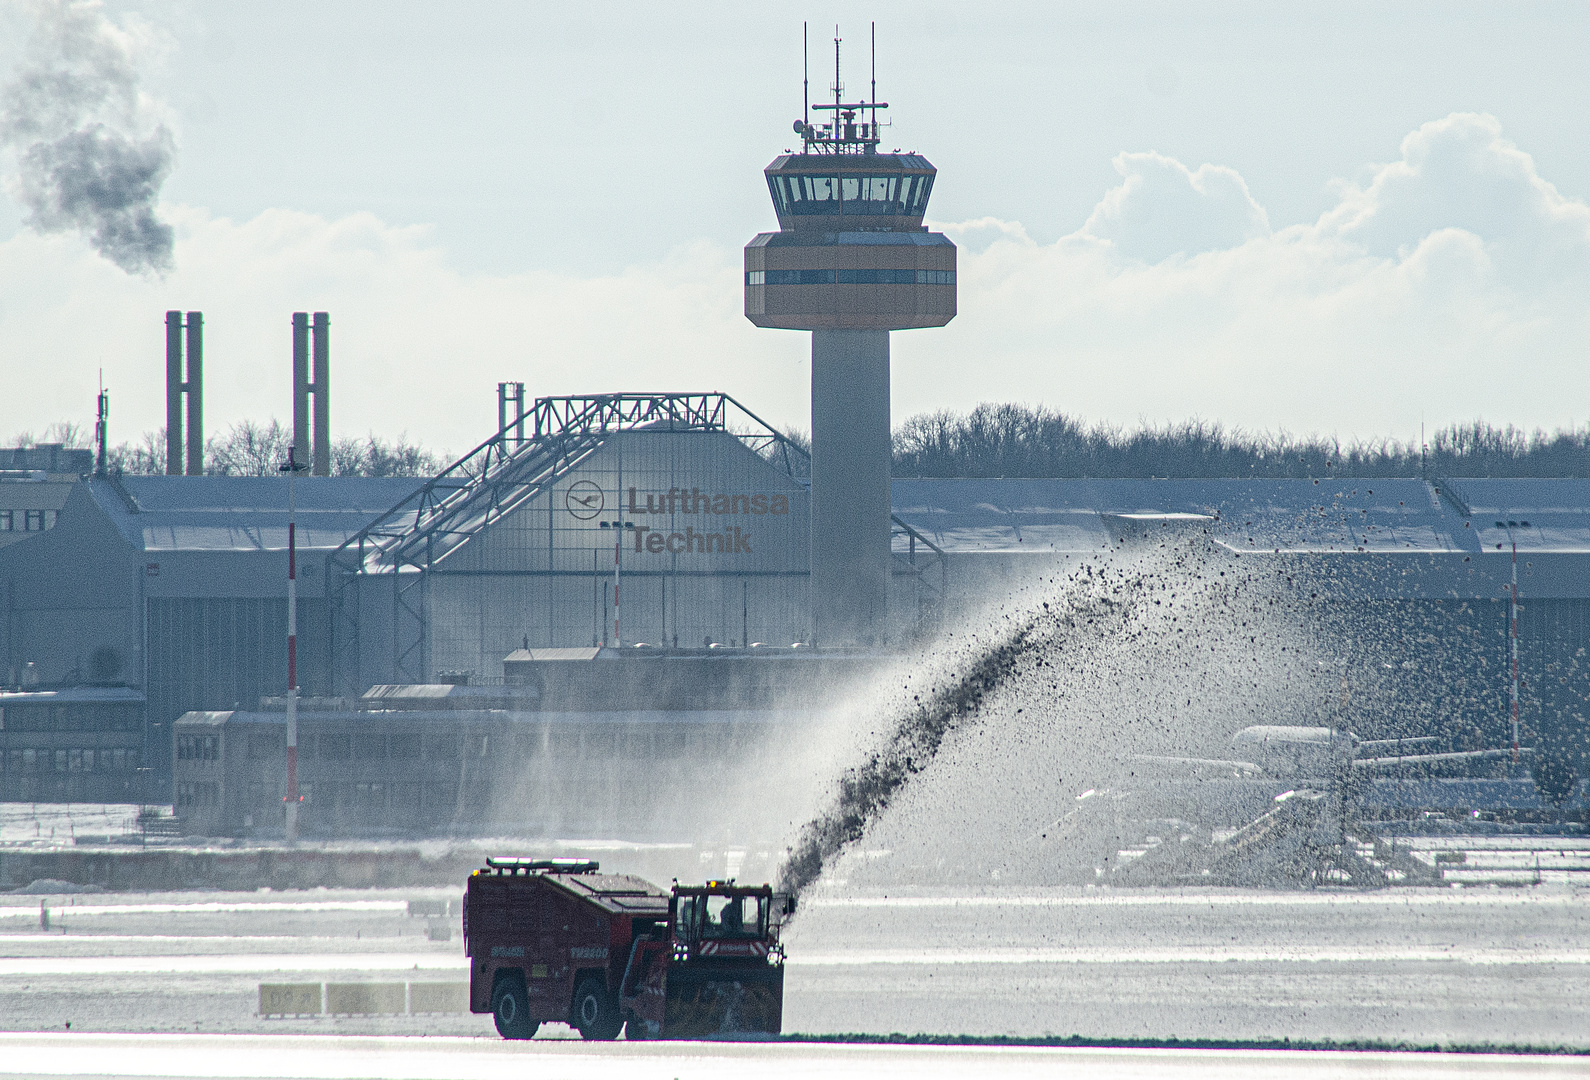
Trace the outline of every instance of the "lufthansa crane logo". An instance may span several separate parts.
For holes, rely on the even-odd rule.
[[[603,491],[598,485],[588,480],[580,480],[570,486],[566,493],[566,508],[576,519],[588,520],[597,516],[604,508],[605,503]]]

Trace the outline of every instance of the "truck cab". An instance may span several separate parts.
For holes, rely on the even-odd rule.
[[[784,951],[777,937],[785,915],[793,909],[788,897],[776,896],[769,885],[742,886],[732,882],[711,881],[699,886],[672,885],[666,936],[637,941],[621,987],[620,1005],[630,1038],[707,1038],[781,1031]]]

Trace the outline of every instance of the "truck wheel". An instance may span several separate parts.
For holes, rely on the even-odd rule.
[[[496,1029],[504,1039],[530,1039],[536,1032],[540,1023],[529,1019],[526,988],[522,976],[506,975],[498,979],[492,998],[492,1010]]]
[[[580,983],[576,991],[571,1011],[573,1024],[581,1033],[584,1040],[615,1040],[624,1026],[602,980],[589,978]]]

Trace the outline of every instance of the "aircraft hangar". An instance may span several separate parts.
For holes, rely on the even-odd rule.
[[[353,701],[377,685],[504,684],[504,660],[518,649],[599,649],[606,655],[851,653],[908,654],[934,632],[1088,557],[1150,548],[1172,536],[1205,545],[1211,556],[1302,566],[1342,603],[1373,607],[1381,639],[1356,646],[1398,651],[1420,674],[1408,683],[1425,708],[1355,721],[1375,737],[1389,724],[1464,724],[1496,739],[1505,736],[1511,552],[1518,546],[1521,711],[1526,729],[1582,776],[1590,670],[1590,481],[1307,478],[1302,480],[894,479],[890,615],[871,646],[834,651],[811,635],[808,472],[804,453],[725,394],[639,394],[540,399],[439,475],[421,480],[314,477],[298,480],[301,687],[305,695]],[[282,478],[85,477],[74,484],[52,527],[0,548],[0,622],[5,798],[73,799],[92,786],[70,763],[101,741],[89,688],[116,688],[117,747],[143,743],[140,770],[152,799],[171,786],[172,724],[187,711],[250,710],[285,691],[286,485]],[[141,737],[125,731],[127,708],[143,709]]]

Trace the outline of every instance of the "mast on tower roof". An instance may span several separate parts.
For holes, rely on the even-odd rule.
[[[803,62],[807,65],[803,81],[805,114],[794,126],[795,132],[803,137],[803,153],[874,154],[881,139],[882,124],[878,121],[877,110],[889,108],[888,103],[877,101],[875,22],[872,27],[872,100],[844,101],[844,85],[841,78],[841,38],[837,25],[835,32],[835,77],[831,88],[833,95],[832,103],[811,104],[809,96],[809,62],[805,27],[803,23]],[[810,111],[815,110],[832,112],[832,122],[815,125],[810,121]],[[857,123],[858,113],[863,118]]]

